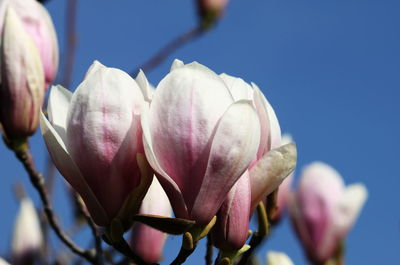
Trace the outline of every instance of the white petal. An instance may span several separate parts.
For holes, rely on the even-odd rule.
[[[72,94],[71,92],[60,85],[52,86],[50,93],[48,103],[48,108],[47,108],[49,120],[53,127],[57,132],[63,141],[64,143],[66,140],[66,125],[67,117],[69,106],[71,100]]]
[[[178,186],[172,179],[161,167],[158,162],[153,150],[153,146],[150,132],[149,123],[149,108],[148,104],[144,106],[143,111],[141,116],[141,120],[143,133],[143,144],[147,160],[155,172],[158,179],[163,188],[168,196],[173,208],[176,215],[182,218],[190,218],[181,192]]]
[[[258,113],[263,112],[267,114],[267,118],[266,125],[269,132],[267,142],[268,140],[268,146],[266,147],[268,150],[276,148],[281,145],[281,131],[278,119],[273,108],[259,88],[255,83],[251,83],[254,90],[254,99]]]
[[[68,152],[64,143],[61,138],[46,118],[42,112],[40,116],[41,131],[52,160],[59,171],[75,190],[81,195],[85,202],[87,207],[96,223],[100,225],[109,223],[109,219],[104,210],[97,200],[90,188],[87,184]]]
[[[269,251],[267,255],[267,265],[294,265],[290,258],[284,253],[283,252]]]
[[[346,187],[338,205],[338,214],[335,218],[337,221],[338,228],[342,230],[344,234],[349,230],[356,220],[368,196],[368,192],[366,188],[363,184],[353,184]]]
[[[231,188],[248,167],[251,162],[255,157],[259,145],[260,137],[260,126],[258,117],[252,105],[252,101],[240,100],[231,105],[221,118],[217,126],[212,143],[206,172],[199,193],[196,198],[192,211],[192,217],[197,220],[209,221],[217,211]]]
[[[170,70],[171,71],[172,71],[179,68],[183,67],[184,65],[183,61],[176,59],[175,59],[172,64]]]
[[[252,87],[243,80],[243,79],[231,76],[224,73],[223,72],[220,76],[229,89],[235,101],[241,100],[242,99],[249,100],[253,101],[253,91]]]
[[[272,150],[262,157],[250,170],[252,194],[252,209],[266,196],[276,189],[295,167],[297,160],[297,152],[295,143],[291,143]]]
[[[153,91],[154,93],[154,88],[150,85],[143,71],[140,69],[138,74],[135,79],[136,83],[137,83],[143,94],[145,101],[150,102],[151,102]]]

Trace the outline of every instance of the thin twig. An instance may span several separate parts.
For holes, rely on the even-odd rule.
[[[207,29],[201,24],[180,35],[174,39],[166,45],[160,50],[151,58],[139,67],[138,67],[133,71],[131,72],[131,76],[136,77],[140,69],[147,73],[164,61],[167,57],[180,47],[189,42],[202,35]]]
[[[82,213],[86,220],[90,228],[95,241],[95,245],[96,253],[95,255],[96,259],[96,264],[101,265],[105,262],[103,262],[103,258],[102,241],[99,232],[96,225],[93,220],[87,213],[85,206],[82,201],[79,197],[78,194],[74,194],[76,202],[78,206],[81,213]]]
[[[8,145],[14,152],[18,159],[23,165],[30,178],[32,184],[38,192],[44,207],[44,211],[51,227],[56,234],[59,238],[71,251],[85,259],[94,265],[96,261],[92,250],[85,250],[77,246],[62,230],[54,213],[46,190],[44,177],[40,173],[36,171],[33,160],[28,147],[22,148],[16,148],[10,145]]]
[[[65,17],[66,21],[65,20],[66,41],[65,45],[66,49],[64,56],[64,72],[62,84],[68,89],[71,90],[70,86],[71,84],[74,64],[77,39],[76,30],[76,22],[77,4],[77,0],[68,0],[67,5]]]
[[[210,235],[207,235],[207,246],[206,253],[205,257],[206,265],[212,265],[213,261],[213,248],[212,241]]]
[[[191,249],[189,249],[181,248],[179,253],[172,263],[169,265],[178,265],[183,264],[190,255],[194,252],[195,248]]]

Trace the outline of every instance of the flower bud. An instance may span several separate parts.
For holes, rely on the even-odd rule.
[[[267,255],[267,265],[294,265],[290,258],[284,253],[283,252],[269,251]]]
[[[323,264],[334,256],[349,230],[355,221],[367,197],[367,191],[363,184],[355,184],[345,187],[342,179],[338,172],[326,164],[319,162],[314,162],[305,168],[302,174],[297,192],[290,197],[288,206],[293,225],[302,244],[311,262]]]
[[[145,100],[143,94],[146,87],[139,86],[129,75],[118,69],[106,67],[95,61],[88,71],[84,80],[73,94],[61,86],[53,87],[50,94],[48,109],[49,119],[41,114],[41,129],[49,152],[55,165],[70,184],[80,195],[85,203],[94,221],[101,226],[108,226],[114,218],[134,214],[139,210],[140,204],[151,182],[152,174],[144,155],[140,117]],[[135,200],[127,202],[128,197]]]
[[[249,227],[251,195],[250,184],[250,180],[248,171],[246,171],[235,184],[232,188],[217,214],[217,221],[212,231],[212,242],[219,249],[227,251],[236,251],[242,248],[246,241],[248,234]]]
[[[208,19],[215,20],[219,18],[222,14],[226,7],[229,1],[230,0],[197,0],[199,15],[204,19]]]
[[[162,257],[162,252],[167,234],[141,223],[135,223],[132,228],[131,245],[132,250],[146,262],[152,264],[159,262]],[[140,214],[149,214],[170,217],[172,213],[172,209],[167,196],[156,178],[153,178],[153,181],[142,203],[140,210]]]
[[[168,196],[176,216],[180,218],[190,219],[201,225],[208,224],[217,212],[231,188],[248,167],[255,156],[259,145],[260,131],[260,124],[256,113],[250,101],[242,100],[235,102],[231,94],[221,78],[205,66],[195,63],[185,65],[181,62],[176,60],[173,65],[170,72],[158,85],[149,108],[146,108],[142,116],[143,138],[146,156]]]
[[[32,39],[39,52],[42,65],[43,66],[45,81],[43,88],[47,89],[57,75],[59,56],[58,44],[56,34],[52,20],[49,14],[42,4],[35,0],[9,0],[7,1],[2,1],[0,8],[5,8],[8,6],[12,6],[19,18],[21,19],[24,30]],[[3,21],[0,21],[0,25],[2,25]]]
[[[16,13],[10,4],[5,12],[5,16],[3,30],[1,41],[1,58],[0,62],[1,70],[0,106],[0,120],[8,138],[24,138],[33,134],[38,126],[40,109],[44,99],[44,78],[43,69],[40,58],[39,52],[33,40],[27,33],[20,18]]]
[[[12,239],[12,247],[11,245],[13,265],[25,265],[34,264],[35,259],[39,253],[43,243],[43,237],[41,228],[37,213],[35,208],[31,200],[27,198],[23,198],[20,204],[20,208],[16,218]]]

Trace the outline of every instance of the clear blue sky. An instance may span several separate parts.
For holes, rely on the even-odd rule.
[[[275,109],[283,131],[291,133],[296,140],[299,154],[297,173],[305,165],[315,160],[323,161],[332,165],[344,176],[346,183],[363,182],[367,187],[370,195],[363,211],[347,240],[347,264],[394,264],[398,260],[400,248],[400,207],[398,159],[400,127],[400,77],[400,2],[396,0],[338,0],[324,1],[232,0],[223,19],[213,31],[179,50],[164,63],[147,76],[154,85],[166,74],[173,59],[178,58],[187,62],[196,60],[206,65],[217,72],[226,72],[256,83],[261,87]],[[94,1],[79,1],[78,24],[78,44],[74,77],[74,88],[79,83],[92,61],[96,59],[107,65],[130,71],[134,69],[175,36],[195,25],[196,19],[193,1],[183,0],[158,1],[154,0],[98,0]],[[28,186],[26,174],[4,145],[0,145],[1,171],[0,176],[1,211],[0,220],[0,253],[6,252],[10,246],[8,242],[17,205],[10,189],[12,183],[21,180]],[[306,264],[300,246],[286,219],[274,232],[270,241],[258,251],[263,263],[267,249],[283,251],[289,254],[297,265]],[[64,45],[64,16],[65,0],[49,0],[47,5],[54,20],[62,49]],[[56,206],[65,226],[69,225],[65,194],[59,177],[56,193]],[[37,134],[31,141],[39,169],[43,169],[45,153],[41,136]],[[171,248],[165,251],[166,261],[170,261],[177,252],[180,238],[174,237],[169,241]],[[190,260],[192,264],[201,264],[203,258],[202,245]],[[38,202],[36,193],[29,187],[28,192]],[[87,233],[77,239],[79,243],[84,244]]]

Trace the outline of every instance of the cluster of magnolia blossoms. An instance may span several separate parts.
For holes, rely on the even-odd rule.
[[[39,122],[39,114],[43,103],[45,91],[55,78],[58,66],[58,48],[55,30],[53,24],[49,15],[42,5],[35,0],[0,0],[0,43],[1,47],[0,52],[0,66],[1,70],[0,75],[0,119],[5,135],[11,139],[16,139],[28,137],[35,132]]]
[[[121,70],[105,67],[96,61],[89,69],[84,80],[73,94],[60,86],[53,87],[50,94],[48,108],[48,118],[41,114],[41,126],[47,147],[56,167],[83,199],[93,219],[98,225],[113,229],[117,227],[126,230],[130,228],[132,218],[137,212],[155,174],[168,197],[176,217],[195,221],[196,225],[207,225],[217,214],[217,225],[213,232],[214,244],[221,249],[238,250],[244,245],[247,235],[249,218],[256,205],[275,189],[294,168],[296,163],[296,149],[294,143],[281,146],[279,125],[273,109],[256,85],[250,86],[242,80],[225,74],[219,75],[199,63],[184,64],[175,59],[170,71],[153,92],[144,74],[140,72],[135,80]],[[142,206],[143,212],[157,207],[147,204],[145,200]],[[159,214],[167,215],[168,209],[166,205],[164,210],[153,209]],[[137,231],[134,235],[151,233]],[[132,247],[135,251],[144,252],[137,247]],[[160,196],[157,200],[166,200]],[[149,257],[151,263],[155,257]]]

